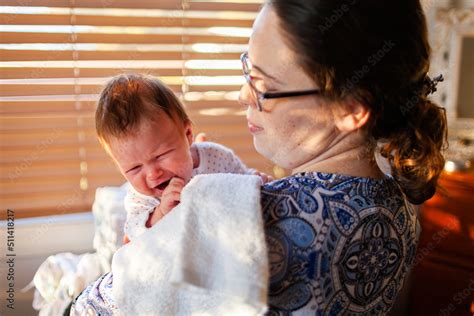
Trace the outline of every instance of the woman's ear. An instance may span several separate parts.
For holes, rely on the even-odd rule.
[[[370,117],[370,110],[365,105],[358,101],[353,98],[347,98],[344,102],[339,109],[336,110],[334,114],[336,127],[342,132],[351,132],[356,130],[360,128],[365,125],[368,121]]]

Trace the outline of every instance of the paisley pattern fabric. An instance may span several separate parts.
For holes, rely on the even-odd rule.
[[[270,309],[268,315],[373,315],[386,314],[393,304],[414,257],[420,230],[416,215],[412,207],[407,204],[400,189],[394,180],[389,178],[379,180],[320,173],[302,173],[266,184],[262,189],[262,204],[271,270],[269,295]]]
[[[119,312],[112,295],[113,277],[112,272],[109,272],[100,277],[100,278],[89,285],[73,302],[70,312],[70,316],[108,316],[117,315]]]

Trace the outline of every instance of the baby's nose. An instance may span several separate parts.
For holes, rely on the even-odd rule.
[[[163,173],[163,172],[160,168],[152,167],[153,168],[149,168],[147,172],[147,179],[150,180],[155,180],[159,178]]]

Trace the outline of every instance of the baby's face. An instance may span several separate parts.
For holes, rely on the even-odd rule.
[[[190,146],[192,143],[192,131],[190,123],[186,123],[176,122],[163,113],[157,120],[142,120],[136,132],[121,138],[112,138],[108,145],[109,151],[117,164],[121,172],[125,177],[138,192],[148,196],[161,197],[164,190],[173,177],[178,177],[183,179],[186,183],[190,180],[193,166],[193,163],[190,151]]]

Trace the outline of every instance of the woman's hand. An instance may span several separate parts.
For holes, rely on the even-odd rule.
[[[198,133],[195,138],[195,142],[197,143],[204,142],[208,140],[207,135],[205,133],[201,132],[202,133]]]
[[[264,184],[273,181],[274,179],[273,177],[262,172],[256,170],[251,174],[255,175],[260,176],[263,185]]]

